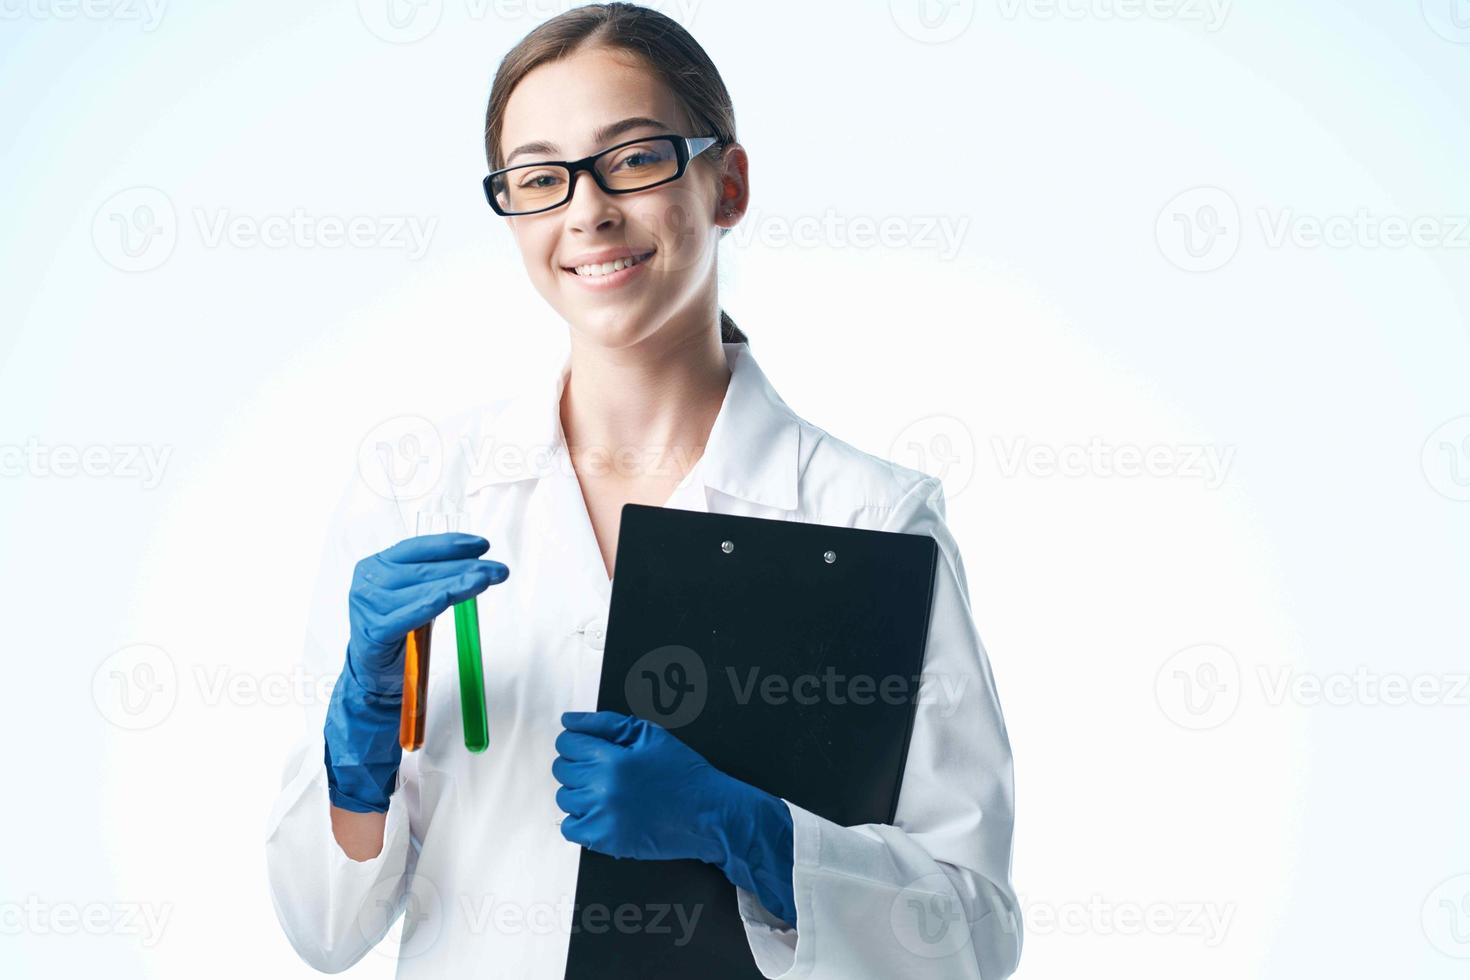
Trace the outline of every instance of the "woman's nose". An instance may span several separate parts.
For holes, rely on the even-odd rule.
[[[567,204],[567,223],[574,228],[597,228],[616,220],[617,212],[610,195],[606,194],[588,171],[582,171],[573,175],[571,197]]]

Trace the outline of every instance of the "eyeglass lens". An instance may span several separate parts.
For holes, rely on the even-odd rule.
[[[678,158],[673,142],[666,139],[651,139],[621,147],[598,158],[594,165],[603,182],[614,191],[633,191],[669,179],[677,172]],[[491,189],[501,207],[510,212],[536,211],[562,203],[569,195],[570,174],[566,167],[552,164],[528,164],[495,176],[491,183]]]

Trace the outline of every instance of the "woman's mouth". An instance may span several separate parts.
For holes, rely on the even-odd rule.
[[[639,272],[656,250],[652,250],[639,255],[610,262],[580,266],[573,268],[563,267],[563,271],[585,287],[595,289],[613,288],[633,279]]]

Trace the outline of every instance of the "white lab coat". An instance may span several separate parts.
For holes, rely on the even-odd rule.
[[[595,711],[611,586],[563,440],[557,406],[571,363],[552,382],[438,422],[444,465],[434,490],[415,499],[390,500],[384,480],[353,476],[331,524],[306,637],[306,674],[334,677],[342,665],[349,631],[347,593],[355,563],[412,533],[415,512],[440,494],[471,514],[472,530],[492,543],[484,557],[508,564],[511,576],[479,596],[491,747],[475,755],[463,748],[452,615],[441,616],[434,628],[425,745],[403,759],[380,855],[361,863],[345,856],[330,830],[320,704],[308,711],[308,728],[290,755],[265,835],[269,885],[280,924],[299,955],[318,970],[340,972],[366,955],[404,914],[399,978],[562,980],[567,956],[580,847],[561,837],[551,765],[563,710]],[[733,375],[703,455],[666,502],[669,507],[934,535],[941,554],[922,686],[894,825],[839,826],[788,802],[794,825],[794,889],[799,931],[770,916],[751,892],[736,890],[754,960],[766,978],[1000,980],[1014,971],[1022,941],[1010,872],[1013,813],[1012,756],[987,656],[973,624],[964,567],[946,522],[942,485],[932,477],[861,452],[795,415],[775,393],[745,343],[723,345]]]

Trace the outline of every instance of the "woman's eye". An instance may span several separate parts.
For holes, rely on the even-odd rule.
[[[660,162],[661,158],[657,153],[647,150],[636,150],[619,159],[614,167],[614,171],[625,169],[636,169]]]
[[[559,178],[555,175],[550,173],[542,172],[543,173],[528,175],[517,185],[522,188],[539,189],[543,189],[559,181]]]

